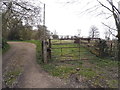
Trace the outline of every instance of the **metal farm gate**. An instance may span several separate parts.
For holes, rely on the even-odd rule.
[[[82,39],[80,38],[76,38],[78,39],[58,39],[54,40],[56,39],[51,40],[51,57],[53,60],[57,60],[64,61],[64,60],[66,61],[70,61],[74,60],[72,61],[77,60],[87,60],[91,58],[87,58],[86,59],[86,54],[87,56],[88,57],[90,55],[91,55],[88,51],[87,47],[88,47],[89,40],[88,39],[84,39],[84,41],[82,37]]]
[[[61,39],[57,40],[51,40],[51,46],[52,58],[56,60],[80,60],[80,42],[79,44],[75,44],[74,41],[75,40],[69,39]]]
[[[96,39],[97,41],[101,40],[98,38],[93,40],[92,38],[92,40],[89,38],[77,38],[73,39],[48,39],[46,43],[47,51],[47,62],[49,62],[51,60],[67,61],[82,60],[89,60],[94,58],[92,58],[93,54],[91,53],[94,53],[94,55],[99,56],[100,54],[100,48],[96,47],[95,48],[95,43]],[[43,50],[42,50],[43,52],[45,51]]]

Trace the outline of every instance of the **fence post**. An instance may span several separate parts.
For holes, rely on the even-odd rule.
[[[62,41],[60,39],[60,44],[62,44]],[[62,47],[61,49],[61,57],[62,55]]]
[[[79,39],[79,61],[80,59],[80,37]]]
[[[45,63],[49,62],[47,60],[47,47],[46,40],[43,40],[43,57],[44,63]]]
[[[41,51],[42,55],[42,62],[44,62],[44,57],[43,56],[44,52],[43,51],[44,51],[43,46],[43,40],[41,44],[42,44],[42,52]]]
[[[51,39],[49,39],[49,57],[51,60]]]

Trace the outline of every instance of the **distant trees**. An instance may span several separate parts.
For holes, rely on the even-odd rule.
[[[38,28],[37,38],[40,40],[43,40],[45,37],[46,39],[50,37],[50,32],[51,31],[47,30],[47,27],[43,25],[39,25],[37,26]]]
[[[56,30],[55,30],[52,36],[54,40],[55,39],[59,39],[59,36],[57,34]]]
[[[91,38],[99,38],[99,32],[97,27],[95,26],[91,26],[89,34],[90,39]]]
[[[18,19],[17,18],[13,18],[11,22],[8,30],[8,34],[7,39],[10,40],[19,40],[20,38],[20,31],[23,30],[22,20],[21,22],[20,20],[18,24],[17,21],[18,23]],[[4,31],[3,30],[3,32],[4,32]],[[3,37],[4,37],[4,36],[3,35]]]
[[[58,39],[59,38],[58,35],[52,35],[53,39]]]
[[[19,29],[21,29],[19,33],[20,37],[19,39],[22,40],[28,40],[32,39],[32,32],[33,34],[32,26],[26,25],[25,25],[21,28]]]

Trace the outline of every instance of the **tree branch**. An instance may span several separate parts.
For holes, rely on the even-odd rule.
[[[110,9],[99,1],[99,0],[96,1],[100,2],[98,3],[107,9],[111,12],[113,11]]]
[[[115,37],[118,37],[114,34],[113,33],[110,29],[117,31],[118,30],[114,29],[103,23],[102,24],[109,28],[109,31],[111,34],[112,35]]]
[[[120,13],[120,11],[114,6],[113,2],[111,2],[108,0],[107,0],[112,7],[118,12],[119,15]]]
[[[115,30],[113,31],[117,31],[117,29],[112,28],[104,23],[102,21],[102,24],[110,29]]]
[[[18,6],[19,6],[24,9],[28,11],[32,10],[29,8],[27,8],[23,6],[16,2],[13,3],[16,4]]]

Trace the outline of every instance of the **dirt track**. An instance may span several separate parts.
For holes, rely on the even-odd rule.
[[[64,86],[65,83],[58,78],[50,76],[50,75],[43,70],[42,69],[36,62],[36,49],[35,51],[36,46],[35,45],[30,43],[14,42],[7,42],[9,43],[11,47],[10,50],[3,55],[3,75],[6,72],[10,71],[8,70],[13,70],[18,68],[22,68],[23,70],[23,72],[19,78],[18,81],[17,85],[14,87],[23,88],[55,88]]]

